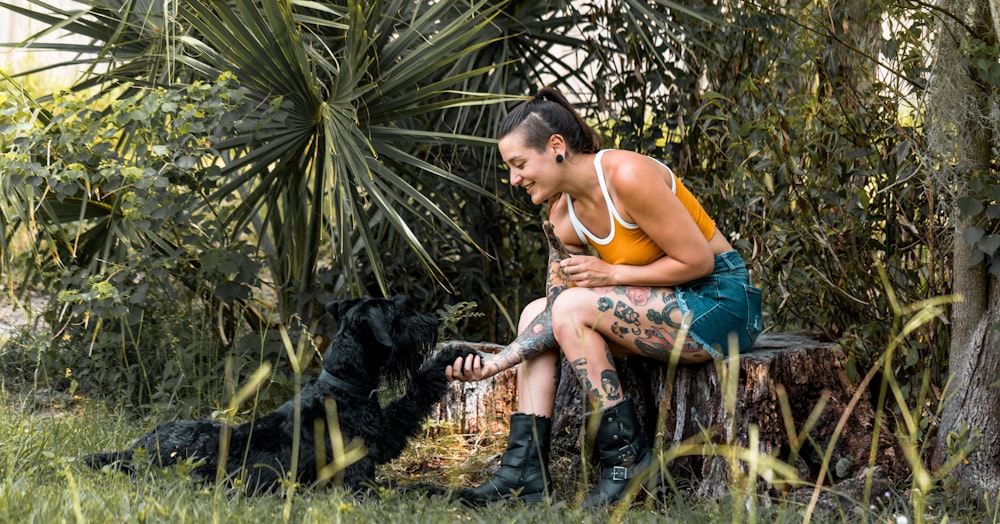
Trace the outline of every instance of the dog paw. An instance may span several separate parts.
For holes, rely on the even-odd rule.
[[[443,348],[434,353],[425,363],[422,367],[428,370],[435,369],[439,369],[443,371],[446,367],[453,364],[458,358],[481,355],[478,351],[472,348],[451,346]]]
[[[119,470],[127,472],[132,472],[130,461],[133,454],[129,451],[118,451],[120,452],[96,453],[84,456],[82,460],[88,466],[95,469],[104,469]]]

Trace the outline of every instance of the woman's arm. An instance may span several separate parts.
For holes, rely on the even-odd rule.
[[[697,279],[710,273],[713,265],[684,263],[667,255],[643,266],[619,264],[615,265],[606,262],[597,257],[588,256],[574,257],[569,260],[561,262],[562,269],[571,284],[582,287],[625,286],[654,287],[670,287]],[[713,263],[714,257],[707,260]]]
[[[581,246],[566,246],[557,237],[551,224],[546,222],[543,227],[549,246],[548,270],[546,280],[546,307],[505,350],[497,355],[498,362],[503,369],[507,369],[544,351],[554,349],[558,347],[553,334],[551,320],[551,307],[556,297],[566,289],[574,285],[568,278],[560,262],[586,253]]]

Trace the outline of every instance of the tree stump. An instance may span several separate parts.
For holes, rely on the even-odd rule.
[[[844,372],[846,356],[838,346],[798,333],[762,334],[752,352],[740,356],[737,361],[677,366],[671,373],[667,364],[636,357],[616,361],[624,390],[632,399],[651,443],[659,441],[665,451],[684,443],[701,442],[704,452],[674,459],[667,467],[672,475],[687,478],[701,495],[718,496],[727,492],[731,483],[730,459],[712,451],[721,445],[756,450],[791,465],[801,481],[816,482],[824,456],[833,443],[824,484],[854,475],[867,467],[876,415],[867,390],[858,391]],[[514,373],[510,372],[476,384],[454,383],[441,410],[442,420],[459,422],[467,432],[506,432],[508,415],[515,405]],[[565,361],[557,393],[553,438],[554,453],[580,456],[583,392]],[[885,470],[892,470],[897,452],[890,428],[883,425],[875,463]],[[734,382],[727,379],[732,369],[738,372]]]
[[[437,406],[436,421],[453,424],[461,434],[495,433],[507,434],[509,428],[509,416],[516,408],[516,373],[509,371],[479,382],[451,382],[445,396]]]

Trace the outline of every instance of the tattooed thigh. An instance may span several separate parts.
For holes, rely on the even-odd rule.
[[[645,330],[643,336],[635,338],[635,346],[643,356],[654,358],[662,360],[666,360],[670,355],[677,342],[676,336],[678,332],[659,328],[650,328]],[[679,344],[679,349],[682,353],[692,355],[704,353],[704,347],[689,336],[686,336],[684,340]]]
[[[610,326],[611,337],[617,339],[616,344],[634,346],[639,353],[645,356],[660,359],[667,359],[677,343],[677,336],[682,327],[683,315],[675,295],[671,290],[653,290],[653,296],[658,300],[648,300],[641,306],[634,308],[620,301],[615,305],[614,318]],[[686,337],[679,345],[679,349],[685,354],[700,353],[705,349],[690,337]]]
[[[646,310],[646,318],[655,325],[664,325],[676,331],[680,329],[683,321],[683,314],[681,310],[675,294],[670,291],[661,293],[663,307],[660,310],[655,307],[651,307]]]

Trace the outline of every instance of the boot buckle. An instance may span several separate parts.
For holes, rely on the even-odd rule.
[[[619,482],[628,480],[632,477],[628,468],[623,466],[613,466],[605,477],[611,480]]]
[[[631,444],[622,447],[618,449],[618,454],[621,461],[626,464],[630,464],[634,463],[637,455],[635,447]]]

